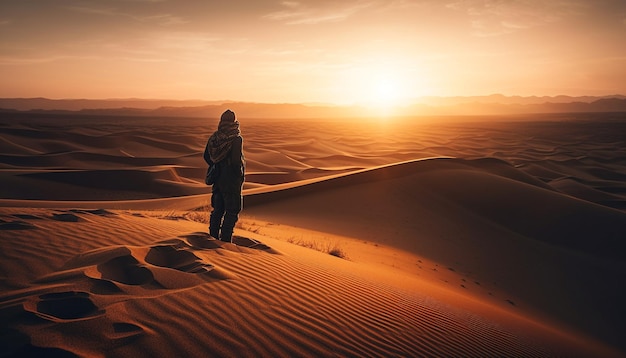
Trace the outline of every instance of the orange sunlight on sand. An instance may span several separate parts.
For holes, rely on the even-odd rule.
[[[365,121],[252,119],[240,115],[246,160],[243,210],[232,243],[217,241],[206,232],[212,190],[203,183],[206,167],[201,157],[208,136],[217,125],[216,119],[103,117],[5,113],[0,118],[0,345],[1,356],[250,357],[336,356],[341,357],[625,357],[626,252],[623,234],[626,230],[626,143],[623,136],[626,119],[592,114],[573,120],[522,122],[515,116],[508,122],[417,122],[408,118],[374,122]]]

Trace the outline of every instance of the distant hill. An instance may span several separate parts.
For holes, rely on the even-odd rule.
[[[111,100],[90,100],[86,99],[70,100],[56,100],[41,98],[12,98],[4,99],[0,98],[0,111],[7,112],[13,111],[56,114],[70,113],[90,115],[135,116],[174,117],[218,117],[227,109],[232,109],[242,116],[250,118],[299,118],[350,117],[363,115],[362,110],[357,107],[344,106],[291,104],[278,104],[224,101],[178,101],[127,99]]]
[[[515,114],[548,113],[577,113],[608,112],[626,112],[626,97],[620,96],[601,98],[596,98],[591,101],[581,101],[563,102],[565,96],[560,96],[555,101],[541,102],[541,103],[526,99],[525,101],[515,102],[508,101],[505,103],[481,101],[465,102],[461,102],[456,104],[433,106],[434,105],[417,104],[405,109],[406,112],[419,113],[434,115],[480,115]],[[590,100],[592,97],[584,97],[585,100]]]
[[[228,101],[183,100],[140,99],[133,98],[123,99],[58,99],[36,98],[0,98],[0,108],[9,109],[14,109],[23,111],[34,110],[62,110],[77,111],[85,109],[117,109],[124,108],[147,109],[155,109],[161,107],[192,107],[227,103]]]
[[[217,118],[225,109],[232,109],[240,116],[250,118],[297,118],[356,117],[377,116],[376,110],[367,107],[322,105],[252,103],[248,102],[191,100],[187,101],[168,100],[116,99],[107,100],[71,99],[55,100],[43,98],[9,98],[0,100],[0,111],[7,112],[16,111],[38,113],[70,113],[91,115],[173,117],[196,117]],[[506,114],[552,113],[607,112],[626,112],[626,96],[621,95],[597,97],[574,97],[566,96],[544,97],[530,97],[492,95],[471,97],[425,97],[418,100],[412,105],[395,108],[392,114],[402,116],[429,115],[483,115]]]
[[[423,97],[416,99],[416,103],[420,103],[435,106],[451,106],[470,103],[497,104],[512,104],[523,105],[553,103],[570,103],[579,102],[590,103],[602,99],[626,99],[626,96],[622,95],[598,96],[568,96],[564,95],[554,96],[507,96],[500,94],[493,94],[485,96],[466,96],[444,97]]]

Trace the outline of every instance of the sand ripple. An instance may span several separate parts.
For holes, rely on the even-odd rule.
[[[21,236],[6,236],[0,243],[2,265],[6,265],[9,251],[19,245],[34,248],[21,257],[24,268],[50,255],[50,265],[34,267],[34,272],[12,268],[14,279],[27,285],[10,288],[10,281],[2,280],[3,293],[0,297],[3,336],[1,342],[4,351],[14,355],[107,356],[367,356],[501,356],[539,357],[572,352],[564,345],[538,341],[528,335],[525,321],[498,319],[446,303],[429,295],[374,279],[351,271],[352,263],[327,255],[280,255],[259,240],[237,236],[234,244],[215,241],[205,233],[193,230],[202,224],[99,210],[67,210],[82,220],[57,222],[51,217],[56,211],[35,209],[13,212],[4,209],[2,218],[18,214],[37,222],[37,229],[19,231]],[[47,252],[33,249],[49,239],[53,230],[54,238]],[[97,239],[91,235],[108,231],[108,236]],[[98,247],[80,252],[80,248],[94,244]],[[163,229],[179,233],[170,237]],[[61,246],[69,246],[74,252],[63,250]],[[131,241],[138,245],[119,244]]]
[[[420,118],[384,122],[332,120],[256,120],[241,118],[248,166],[246,188],[254,188],[306,179],[426,157],[447,156],[469,159],[492,157],[506,161],[563,193],[613,208],[624,209],[626,204],[626,123],[612,118],[602,119],[593,114],[587,119],[580,113],[576,120],[536,121],[534,117],[518,118],[518,122],[499,122],[497,117],[477,119],[485,122],[463,123],[442,123],[432,120],[422,123]],[[72,200],[120,200],[156,198],[202,194],[208,191],[202,182],[205,166],[201,156],[206,140],[216,125],[215,120],[173,118],[167,119],[131,118],[49,119],[34,117],[27,121],[4,114],[0,120],[3,124],[0,145],[0,179],[7,184],[0,188],[0,197],[7,199]]]

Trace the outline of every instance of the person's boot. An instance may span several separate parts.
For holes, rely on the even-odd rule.
[[[221,237],[220,240],[224,242],[232,242],[232,238],[233,232],[234,231],[230,230],[223,229],[221,233]]]
[[[209,233],[214,239],[218,240],[220,236],[220,232],[221,218],[216,215],[211,215],[209,225]]]

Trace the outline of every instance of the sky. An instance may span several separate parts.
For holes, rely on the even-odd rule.
[[[508,95],[599,95],[626,94],[626,0],[348,0],[344,1],[192,0],[0,0],[0,97],[201,99],[206,100],[231,100],[272,103],[314,103],[349,104],[407,102],[421,96],[472,96],[498,93]]]

